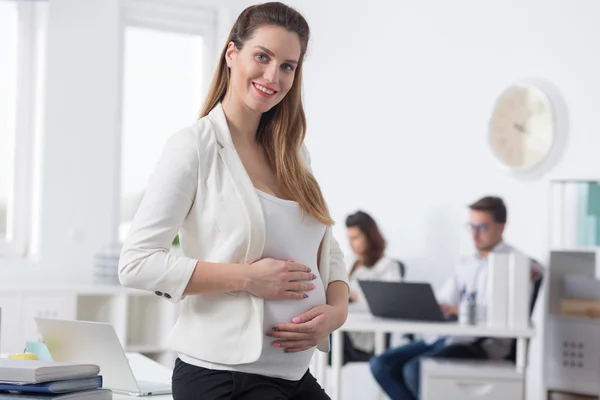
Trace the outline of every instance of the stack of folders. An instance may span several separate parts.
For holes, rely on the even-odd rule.
[[[87,364],[80,364],[48,361],[0,358],[0,400],[112,400],[112,391],[102,388],[102,377],[99,373],[100,369],[97,365]]]

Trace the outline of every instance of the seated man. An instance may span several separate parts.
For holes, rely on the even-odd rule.
[[[459,338],[429,338],[389,350],[378,356],[371,358],[370,363],[372,373],[379,384],[392,400],[419,399],[420,371],[419,358],[424,357],[435,357],[481,359],[505,359],[511,351],[512,339],[501,339],[487,338],[483,340],[463,337]],[[447,315],[457,315],[461,291],[465,288],[471,293],[478,293],[479,298],[484,298],[487,283],[487,257],[490,252],[514,252],[518,251],[503,241],[503,233],[507,217],[507,212],[503,199],[496,197],[485,197],[470,205],[470,220],[469,227],[477,252],[471,256],[463,258],[457,267],[454,276],[449,279],[437,295],[443,313]],[[531,267],[532,281],[541,278],[542,268],[538,263],[532,260]],[[525,303],[522,307],[530,307]]]

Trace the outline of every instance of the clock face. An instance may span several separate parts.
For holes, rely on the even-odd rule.
[[[505,165],[516,170],[526,170],[535,167],[550,153],[556,136],[553,108],[545,93],[535,86],[513,86],[504,92],[496,103],[489,125],[490,145],[495,156]]]

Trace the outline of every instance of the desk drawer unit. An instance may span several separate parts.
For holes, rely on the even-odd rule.
[[[474,399],[497,400],[523,400],[524,394],[523,376],[517,372],[513,364],[509,363],[488,361],[448,360],[426,359],[421,362],[421,396],[423,400],[441,400],[454,399],[469,400]]]
[[[492,379],[486,380],[476,380],[444,378],[435,378],[430,378],[422,390],[422,400],[442,400],[455,399],[468,400],[472,399],[501,400],[512,399],[510,400],[522,399],[523,393],[523,386],[521,382],[496,380]]]

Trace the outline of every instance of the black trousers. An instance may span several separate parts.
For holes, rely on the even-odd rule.
[[[177,358],[172,377],[173,400],[331,400],[308,370],[299,381],[293,381],[253,374],[232,371],[212,370],[188,364]]]

